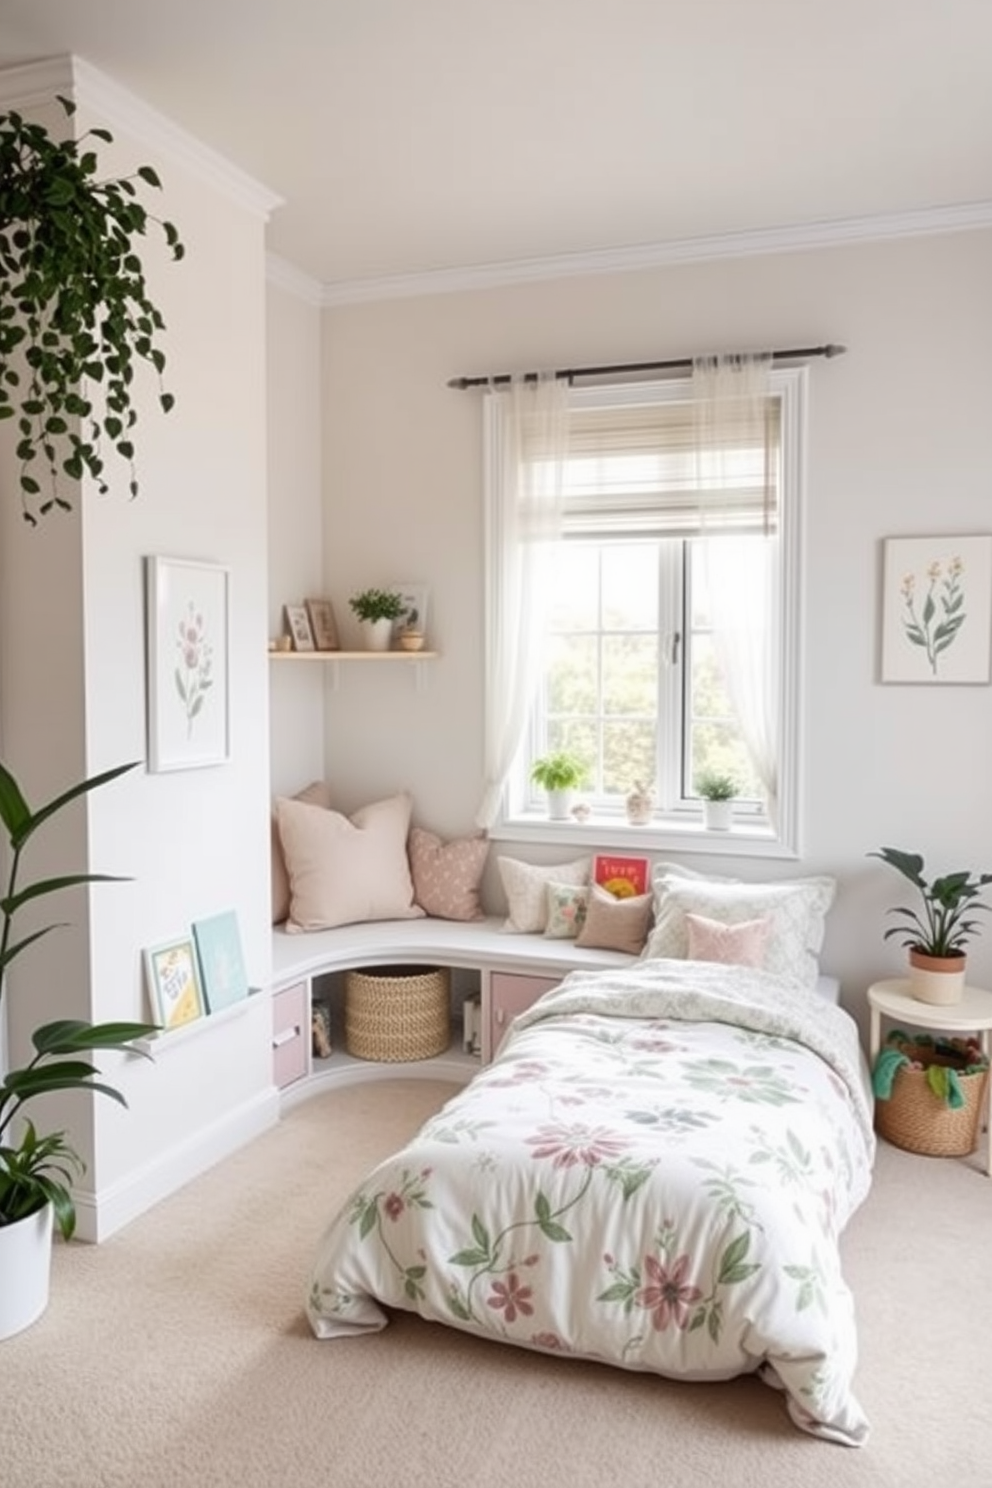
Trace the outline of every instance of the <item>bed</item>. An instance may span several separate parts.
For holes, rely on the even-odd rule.
[[[688,1380],[723,1380],[754,1372],[780,1390],[794,1424],[817,1437],[849,1445],[863,1445],[869,1426],[853,1391],[857,1339],[853,1299],[842,1275],[838,1237],[869,1189],[874,1150],[870,1084],[854,1021],[839,1007],[787,976],[747,967],[659,958],[618,971],[573,973],[516,1019],[498,1057],[427,1122],[413,1141],[370,1173],[325,1230],[309,1278],[306,1307],[312,1330],[322,1339],[383,1329],[393,1308],[508,1343]]]

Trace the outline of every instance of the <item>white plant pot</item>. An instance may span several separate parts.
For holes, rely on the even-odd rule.
[[[933,1005],[952,1005],[961,1001],[964,992],[966,973],[964,957],[940,959],[921,956],[918,952],[911,950],[909,954],[909,992],[914,999]]]
[[[393,627],[393,622],[387,618],[379,620],[363,622],[365,645],[366,650],[382,652],[390,649]]]
[[[571,814],[573,795],[573,790],[568,789],[564,790],[549,790],[547,794],[548,812],[549,819],[559,821],[572,819]]]
[[[51,1263],[53,1213],[51,1203],[42,1209],[13,1224],[0,1226],[0,1340],[9,1338],[26,1329],[41,1317],[48,1305]]]
[[[733,804],[732,800],[717,800],[703,799],[704,825],[709,830],[728,830],[732,827]]]

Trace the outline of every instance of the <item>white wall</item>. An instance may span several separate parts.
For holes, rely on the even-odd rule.
[[[140,769],[92,797],[65,828],[45,833],[53,863],[33,858],[31,866],[122,873],[133,880],[71,895],[56,910],[75,927],[28,953],[12,972],[8,994],[12,1055],[23,1054],[40,1015],[140,1019],[150,1015],[140,966],[143,947],[187,933],[192,920],[230,907],[238,912],[250,980],[259,986],[268,980],[268,734],[264,192],[184,141],[86,69],[77,75],[78,128],[108,125],[116,141],[100,151],[107,172],[123,174],[144,161],[155,166],[166,187],[153,210],[175,222],[188,249],[185,261],[174,265],[151,233],[142,254],[151,295],[166,319],[167,384],[177,403],[168,417],[159,412],[154,376],[137,382],[140,495],[127,498],[126,471],[115,472],[113,495],[82,489],[71,517],[54,514],[38,532],[25,527],[15,508],[12,459],[6,450],[0,557],[2,633],[0,700],[3,756],[38,805],[79,778],[146,755],[143,556],[157,554],[215,561],[230,569],[230,762],[216,767],[157,774]],[[89,1170],[78,1191],[81,1236],[99,1239],[186,1177],[275,1119],[267,1003],[262,997],[241,1017],[165,1046],[154,1063],[107,1054],[97,1061],[126,1094],[131,1110],[79,1095],[64,1098],[64,1109]],[[59,125],[57,108],[41,114]]]
[[[431,641],[442,653],[419,692],[405,667],[356,669],[327,694],[327,774],[350,807],[404,785],[414,791],[417,819],[443,834],[470,829],[478,801],[481,766],[482,529],[480,395],[447,389],[452,375],[641,360],[727,349],[846,343],[847,356],[811,368],[805,592],[805,843],[802,862],[774,864],[775,877],[805,871],[835,873],[841,889],[829,919],[823,962],[842,976],[846,1001],[861,1016],[867,982],[902,971],[902,952],[881,940],[885,907],[904,899],[901,879],[864,855],[883,843],[920,850],[935,870],[992,869],[992,785],[986,763],[992,731],[992,688],[892,686],[877,681],[880,543],[888,535],[990,532],[987,412],[992,400],[988,268],[992,235],[981,231],[328,309],[324,326],[325,562],[329,591],[340,611],[356,586],[406,579],[426,581],[432,590]],[[971,952],[972,980],[992,986],[992,926]]]

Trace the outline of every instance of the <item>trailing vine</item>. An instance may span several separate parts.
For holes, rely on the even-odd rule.
[[[0,116],[0,420],[17,419],[20,492],[25,519],[33,525],[54,508],[70,510],[63,483],[91,476],[102,494],[108,492],[104,456],[107,444],[128,464],[130,495],[138,495],[133,432],[138,417],[130,396],[137,363],[149,362],[157,375],[160,407],[168,413],[175,401],[162,385],[166,359],[155,340],[165,321],[148,296],[142,264],[133,244],[155,222],[176,261],[185,255],[175,226],[150,215],[138,199],[137,181],[159,190],[162,184],[153,168],[142,164],[132,177],[98,181],[98,161],[89,137],[112,143],[113,135],[96,127],[77,139],[54,140],[46,128],[13,111]],[[74,102],[59,95],[57,100],[69,117],[76,111]]]

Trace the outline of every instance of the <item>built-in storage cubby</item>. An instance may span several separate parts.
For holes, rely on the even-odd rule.
[[[479,1068],[493,1057],[514,1018],[573,969],[628,965],[633,958],[622,953],[577,949],[573,941],[504,932],[499,918],[469,923],[429,918],[369,923],[304,934],[292,934],[277,928],[273,934],[273,1078],[287,1102],[303,1098],[326,1086],[397,1077],[430,1078],[466,1083]],[[378,1062],[350,1056],[345,1047],[345,971],[391,965],[444,967],[451,972],[451,1039],[447,1052],[412,1061]],[[313,1048],[312,1011],[319,1002],[325,1010],[332,1053],[322,1058]],[[465,1002],[473,1003],[466,1037]],[[482,1038],[471,1048],[476,1022]]]

